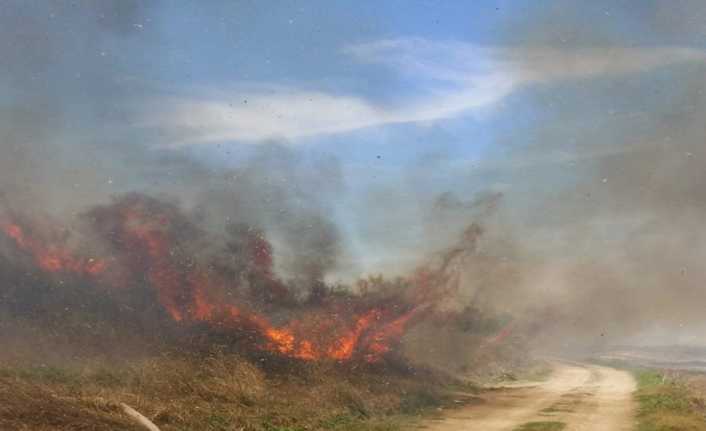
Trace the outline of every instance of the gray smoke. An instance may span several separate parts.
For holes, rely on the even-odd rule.
[[[110,196],[135,190],[179,200],[182,206],[196,209],[210,228],[220,234],[227,224],[245,223],[265,230],[277,246],[277,265],[289,276],[319,281],[334,267],[341,252],[338,229],[332,222],[332,197],[341,191],[342,181],[338,161],[328,156],[309,156],[277,144],[265,145],[235,169],[216,167],[210,162],[202,162],[186,149],[171,149],[162,137],[131,129],[135,113],[129,108],[150,85],[150,79],[160,73],[149,69],[150,62],[142,59],[160,55],[159,3],[133,0],[64,1],[51,2],[15,0],[4,3],[0,11],[0,56],[3,60],[0,89],[4,96],[0,105],[0,189],[4,205],[26,214],[62,216],[69,219],[93,204],[108,202]],[[144,55],[127,55],[138,51]]]
[[[312,282],[319,281],[336,268],[340,256],[344,252],[338,227],[333,222],[334,201],[344,188],[343,180],[338,161],[330,156],[295,151],[281,144],[271,143],[261,145],[247,161],[239,168],[222,172],[212,180],[207,190],[196,196],[195,211],[205,224],[219,230],[231,224],[244,223],[265,231],[267,238],[274,243],[275,262],[281,274],[297,279],[310,288]]]
[[[0,10],[0,55],[3,59],[0,87],[4,97],[0,107],[0,186],[3,192],[15,205],[61,211],[70,208],[73,204],[90,202],[111,192],[122,182],[124,187],[133,173],[121,164],[122,160],[114,158],[118,146],[127,147],[105,126],[123,115],[121,104],[137,87],[127,82],[131,77],[124,70],[120,48],[132,44],[151,42],[139,29],[149,20],[150,8],[144,2],[99,0],[95,1],[61,1],[49,3],[38,1],[7,1]]]
[[[545,111],[536,125],[518,135],[506,137],[506,146],[514,141],[531,143],[511,149],[511,162],[493,167],[491,174],[501,176],[511,186],[505,195],[515,241],[525,254],[514,264],[524,276],[520,287],[507,287],[522,300],[503,299],[524,313],[534,336],[543,336],[550,344],[568,346],[617,342],[638,338],[654,342],[697,339],[704,321],[702,310],[706,297],[704,261],[706,252],[703,222],[706,216],[706,129],[702,118],[706,109],[706,66],[702,61],[674,66],[667,66],[633,77],[610,77],[561,86],[560,94],[549,88],[537,88],[527,92],[531,102]],[[701,2],[656,2],[643,13],[632,11],[627,3],[609,3],[595,8],[596,17],[580,16],[568,1],[559,3],[512,26],[507,40],[529,46],[548,45],[564,50],[629,48],[638,45],[645,49],[673,44],[701,47],[706,33],[696,25],[681,25],[706,12]],[[528,66],[537,71],[536,58],[528,59]],[[633,30],[625,33],[625,20]]]
[[[389,182],[374,182],[362,201],[352,205],[363,250],[354,250],[359,256],[395,254],[395,261],[376,266],[398,273],[413,267],[421,258],[463,237],[464,226],[480,220],[484,232],[456,267],[461,286],[458,300],[520,314],[535,335],[562,341],[571,337],[601,343],[659,330],[686,333],[703,322],[701,305],[706,301],[703,221],[706,215],[706,130],[702,116],[706,109],[706,65],[697,61],[659,66],[641,74],[602,77],[548,85],[551,75],[532,88],[518,90],[541,113],[530,127],[500,135],[497,159],[471,169],[453,191],[441,194],[429,186],[451,172],[452,160],[428,155]],[[341,268],[350,247],[335,221],[338,201],[345,190],[340,164],[332,157],[296,150],[281,143],[260,146],[236,168],[216,168],[182,150],[167,149],[163,137],[130,130],[133,114],[128,107],[160,73],[145,58],[161,55],[157,3],[128,0],[67,1],[9,0],[0,9],[0,189],[2,204],[23,211],[70,216],[115,194],[133,190],[175,196],[211,231],[222,234],[229,225],[246,224],[263,231],[274,245],[277,270],[307,286],[336,271],[356,274],[355,268]],[[558,75],[572,63],[542,65],[542,61],[581,60],[581,56],[554,56],[556,50],[575,53],[585,48],[614,55],[623,49],[677,46],[703,50],[706,34],[701,24],[706,11],[702,1],[656,1],[636,12],[629,2],[595,2],[581,9],[571,2],[555,2],[500,27],[504,44],[516,47],[519,73]],[[373,175],[373,168],[365,167],[360,175]],[[605,60],[595,68],[607,68]]]

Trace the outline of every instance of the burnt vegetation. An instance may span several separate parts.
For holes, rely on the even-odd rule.
[[[291,283],[275,274],[274,249],[263,228],[244,223],[229,223],[219,236],[204,229],[175,203],[133,192],[82,212],[75,226],[68,228],[50,218],[33,218],[10,211],[3,212],[0,242],[0,317],[0,335],[6,348],[0,360],[0,392],[20,391],[21,396],[0,408],[0,424],[7,429],[135,429],[118,408],[121,401],[130,403],[165,429],[241,429],[264,430],[322,429],[392,429],[400,424],[399,414],[415,414],[446,403],[443,388],[457,381],[448,375],[413,360],[414,346],[433,345],[425,332],[448,328],[478,344],[502,330],[507,321],[472,308],[450,311],[439,304],[455,287],[447,269],[463,251],[462,247],[441,255],[441,263],[420,268],[407,277],[370,276],[350,285],[326,283],[317,272],[311,276],[307,290],[302,291],[301,279]]]

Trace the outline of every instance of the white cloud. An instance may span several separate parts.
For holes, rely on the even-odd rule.
[[[591,48],[567,50],[544,48],[485,47],[457,42],[442,42],[416,38],[384,40],[350,46],[343,52],[358,61],[384,65],[420,84],[418,88],[410,88],[410,94],[421,94],[392,105],[384,105],[361,96],[333,94],[279,87],[275,85],[235,91],[220,97],[195,96],[161,100],[149,110],[143,125],[169,131],[182,138],[177,144],[208,143],[227,141],[259,142],[271,138],[297,139],[392,124],[426,122],[448,118],[490,107],[519,87],[535,83],[639,72],[670,64],[706,59],[704,52],[687,48]]]
[[[199,142],[216,142],[230,140],[255,141],[281,137],[289,139],[340,132],[374,126],[387,114],[373,105],[359,98],[335,96],[318,92],[306,92],[279,88],[275,94],[252,92],[239,92],[231,97],[217,98],[173,98],[160,105],[168,107],[150,119],[157,126],[165,126],[183,136],[186,141]]]

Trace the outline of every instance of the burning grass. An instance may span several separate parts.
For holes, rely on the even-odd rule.
[[[0,269],[9,286],[2,287],[8,308],[16,314],[62,312],[62,308],[47,302],[72,302],[63,308],[74,314],[84,314],[97,306],[96,313],[116,313],[115,319],[146,322],[151,314],[151,325],[187,328],[209,328],[213,333],[230,334],[235,338],[248,341],[247,349],[273,353],[290,358],[309,361],[323,360],[380,362],[395,350],[406,330],[432,309],[436,297],[430,294],[429,276],[422,282],[406,281],[406,288],[382,296],[377,292],[356,295],[347,290],[336,296],[321,280],[312,280],[308,297],[302,298],[273,273],[272,247],[260,229],[238,225],[227,230],[231,238],[216,241],[200,228],[176,205],[134,193],[117,198],[109,205],[97,206],[84,213],[85,238],[93,238],[91,246],[70,243],[68,231],[23,221],[15,214],[0,219],[0,229],[5,235],[5,265]]]
[[[49,222],[39,222],[8,212],[0,215],[0,344],[0,430],[93,430],[136,429],[119,408],[125,402],[155,422],[163,430],[395,430],[405,419],[447,402],[444,390],[453,380],[411,365],[410,356],[428,365],[466,373],[461,363],[448,364],[436,356],[470,358],[469,346],[483,362],[512,337],[512,324],[470,309],[451,313],[438,305],[450,297],[455,285],[451,262],[463,254],[465,245],[443,255],[439,264],[420,268],[408,277],[389,280],[377,276],[362,280],[352,287],[326,286],[316,268],[305,292],[275,276],[272,246],[260,228],[241,224],[229,226],[221,236],[208,233],[176,205],[139,194],[129,194],[84,212],[78,234]],[[479,230],[473,227],[464,238],[470,249]],[[450,342],[445,348],[441,342],[441,327]]]

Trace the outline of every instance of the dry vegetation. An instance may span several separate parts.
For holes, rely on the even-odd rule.
[[[230,337],[197,328],[142,327],[137,323],[115,326],[116,319],[106,320],[98,313],[76,313],[69,310],[64,317],[50,320],[6,314],[0,317],[0,341],[4,347],[0,355],[0,430],[62,431],[75,430],[140,430],[122,411],[119,403],[127,403],[156,423],[162,431],[213,431],[394,430],[405,429],[418,415],[432,413],[447,405],[459,406],[457,391],[474,389],[447,374],[430,370],[444,368],[458,375],[499,375],[507,369],[507,358],[517,358],[513,341],[474,353],[482,339],[481,333],[493,333],[502,322],[485,327],[476,322],[468,329],[459,317],[428,322],[405,338],[405,354],[415,358],[416,367],[404,357],[388,358],[384,363],[372,364],[359,361],[340,363],[332,361],[304,362],[246,349]],[[425,336],[426,327],[449,328],[455,326],[467,335],[462,351],[452,350],[442,339]],[[467,355],[469,365],[451,368],[443,358],[455,353]],[[424,345],[429,351],[444,352],[440,357],[422,355]]]
[[[452,381],[430,373],[411,370],[345,367],[334,363],[316,364],[282,361],[275,358],[255,364],[249,360],[232,353],[214,352],[204,356],[169,354],[124,364],[86,363],[79,366],[5,366],[0,371],[0,430],[136,430],[140,429],[120,411],[119,403],[124,402],[146,415],[163,430],[268,430],[398,430],[404,420],[402,416],[419,414],[445,402],[442,388]]]
[[[210,431],[401,430],[417,415],[434,412],[446,404],[458,406],[458,389],[470,389],[453,376],[507,375],[508,358],[522,358],[512,337],[488,344],[484,342],[508,326],[508,316],[487,315],[476,309],[426,312],[412,330],[400,335],[380,361],[368,361],[363,349],[343,362],[328,358],[307,362],[263,349],[262,333],[203,321],[175,322],[164,309],[149,277],[142,274],[135,282],[118,288],[64,272],[56,274],[38,270],[31,258],[8,245],[9,252],[0,254],[0,346],[0,430],[63,431],[139,430],[120,408],[121,402],[131,406],[157,424],[162,431]],[[419,300],[433,301],[435,289],[417,289],[409,280],[374,277],[360,282],[358,290],[320,284],[305,301],[247,297],[243,301],[283,322],[297,316],[316,316],[306,328],[318,333],[317,323],[342,310],[379,308],[388,311],[413,309]],[[255,276],[250,285],[256,293],[264,289]],[[443,285],[442,280],[426,278],[429,286]],[[268,271],[264,280],[274,282]]]

